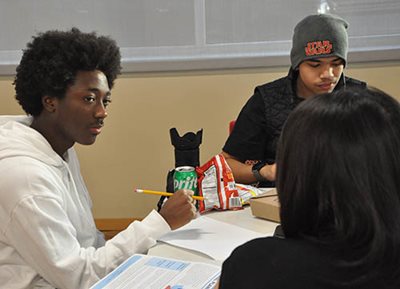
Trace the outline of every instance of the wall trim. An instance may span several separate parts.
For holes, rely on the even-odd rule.
[[[125,229],[134,221],[140,221],[143,219],[141,218],[96,218],[95,221],[96,226],[105,236],[106,240],[110,239],[121,231]]]

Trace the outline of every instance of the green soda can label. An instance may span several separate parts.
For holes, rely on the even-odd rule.
[[[175,169],[174,176],[174,191],[176,191],[180,189],[185,189],[192,190],[196,196],[197,192],[197,174],[194,167],[188,166],[181,166],[183,167],[178,167]]]

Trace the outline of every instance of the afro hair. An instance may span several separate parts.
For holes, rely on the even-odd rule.
[[[105,36],[98,36],[95,32],[89,33],[84,33],[75,27],[68,31],[63,31],[53,30],[41,33],[34,37],[32,42],[28,43],[19,65],[16,70],[16,74],[14,82],[17,100],[27,114],[34,116],[39,115],[43,109],[42,101],[42,97],[46,95],[59,98],[63,98],[68,87],[74,83],[76,75],[78,71],[89,71],[98,70],[103,72],[107,78],[109,88],[113,87],[114,81],[121,70],[121,58],[119,48],[114,40]]]

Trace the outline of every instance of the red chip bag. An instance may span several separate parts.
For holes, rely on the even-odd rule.
[[[198,176],[198,187],[199,195],[205,197],[204,201],[199,202],[199,212],[202,213],[215,209],[219,210],[238,209],[242,209],[242,204],[237,190],[235,184],[234,178],[231,170],[222,154],[218,154],[202,166],[195,168]]]

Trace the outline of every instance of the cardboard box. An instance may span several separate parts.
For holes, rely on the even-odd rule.
[[[280,218],[279,213],[280,207],[276,190],[272,190],[267,192],[267,193],[250,199],[250,204],[251,210],[253,215],[257,217],[266,219],[277,222],[280,222]]]

